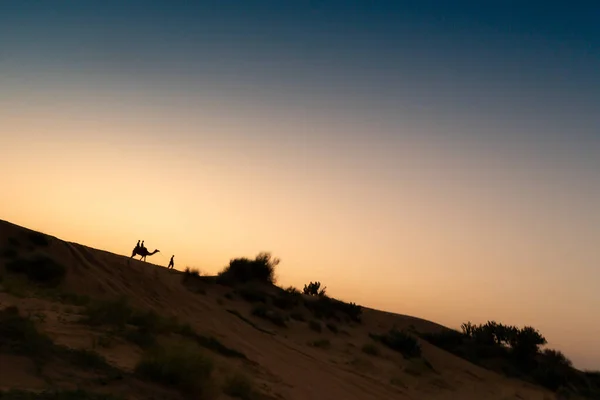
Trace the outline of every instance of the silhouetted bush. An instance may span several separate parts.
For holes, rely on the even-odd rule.
[[[391,349],[401,353],[406,358],[415,358],[421,356],[421,347],[417,339],[410,334],[393,328],[387,333],[383,335],[370,334],[371,338],[380,342]]]
[[[271,253],[263,252],[257,255],[254,260],[243,258],[232,259],[227,267],[226,267],[218,274],[217,281],[219,283],[228,285],[253,281],[269,284],[275,284],[275,267],[279,264],[280,260],[276,258],[271,258]]]
[[[303,293],[306,295],[319,296],[324,296],[326,293],[326,287],[321,289],[321,287],[320,289],[321,283],[319,282],[311,282],[307,285],[305,284],[303,289]]]
[[[56,286],[62,282],[66,274],[66,268],[49,257],[45,255],[38,254],[30,258],[21,258],[13,260],[7,263],[6,266],[7,271],[14,273],[23,274],[30,280],[34,282],[48,286]]]
[[[288,287],[287,289],[279,291],[277,295],[272,298],[272,304],[276,307],[285,310],[290,310],[298,306],[302,303],[302,294],[296,289],[292,287]]]
[[[434,333],[423,333],[419,334],[420,337],[432,344],[443,349],[448,350],[456,349],[464,343],[466,339],[466,335],[460,332],[450,329],[445,329],[441,331]]]
[[[150,381],[164,384],[179,389],[182,393],[199,398],[204,398],[214,390],[214,386],[211,380],[213,368],[213,364],[212,360],[200,352],[197,347],[190,345],[183,345],[179,344],[166,347],[156,347],[146,352],[136,367],[136,373]]]
[[[315,299],[307,299],[304,304],[313,314],[317,318],[333,319],[339,321],[341,320],[338,314],[339,312],[355,322],[361,322],[362,308],[354,303],[346,303],[342,301],[325,296],[320,296]]]
[[[419,334],[423,339],[458,356],[466,359],[474,363],[503,373],[508,376],[529,380],[557,392],[570,392],[590,398],[600,398],[600,378],[597,387],[586,374],[580,372],[573,368],[571,362],[559,351],[546,349],[540,352],[540,347],[547,343],[543,335],[532,327],[528,326],[521,328],[489,321],[485,324],[475,325],[469,322],[462,324],[462,333],[451,330],[445,330],[437,333]]]
[[[264,305],[258,305],[257,307],[253,308],[252,313],[253,315],[258,317],[269,321],[278,326],[285,327],[287,326],[286,322],[286,318],[281,314],[276,311],[271,309]]]
[[[551,390],[556,391],[562,386],[566,386],[573,380],[575,373],[572,367],[572,363],[564,354],[559,351],[547,349],[542,352],[538,358],[536,365],[531,374],[534,380],[541,385]]]
[[[200,271],[197,269],[193,269],[189,267],[186,267],[182,278],[184,280],[186,280],[190,278],[199,278],[200,276]]]
[[[530,364],[538,353],[539,351],[539,346],[546,344],[546,340],[537,330],[532,327],[527,326],[519,330],[518,330],[516,334],[511,337],[510,341],[514,356],[519,360],[524,363]]]

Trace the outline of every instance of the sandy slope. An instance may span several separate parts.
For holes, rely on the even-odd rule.
[[[395,325],[399,327],[413,326],[421,331],[438,329],[439,325],[420,319],[368,309],[364,309],[363,324],[354,326],[341,326],[337,335],[325,329],[320,334],[310,330],[305,322],[291,321],[288,328],[281,328],[250,316],[251,305],[240,299],[229,299],[224,296],[232,289],[206,283],[206,294],[193,293],[182,285],[180,272],[134,260],[127,266],[127,257],[52,238],[45,251],[69,269],[63,290],[97,298],[111,299],[125,294],[136,307],[153,309],[163,315],[174,315],[192,325],[197,331],[217,337],[228,346],[244,353],[250,361],[220,360],[225,368],[241,368],[251,374],[263,392],[275,398],[304,400],[309,399],[478,399],[553,399],[554,395],[544,389],[504,377],[471,364],[427,343],[422,343],[424,358],[430,362],[434,370],[427,368],[421,360],[407,361],[398,354],[382,348],[382,354],[376,358],[360,351],[363,345],[370,342],[369,332],[383,332]],[[91,347],[95,333],[88,328],[72,321],[74,317],[68,307],[42,298],[20,298],[0,292],[0,308],[14,304],[34,315],[44,314],[38,325],[59,343],[78,348]],[[14,387],[41,388],[46,384],[31,373],[26,359],[0,354],[0,388]],[[126,343],[116,343],[109,348],[96,349],[113,364],[124,370],[132,370],[141,354],[141,349]],[[10,237],[23,236],[25,229],[0,220],[0,248]],[[331,348],[315,348],[306,343],[321,337],[331,340]],[[235,310],[272,334],[257,330],[227,310]],[[133,398],[144,398],[136,387],[119,388],[121,393],[131,394]]]

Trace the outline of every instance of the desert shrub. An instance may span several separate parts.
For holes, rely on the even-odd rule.
[[[310,310],[316,318],[323,319],[331,319],[340,321],[338,314],[339,312],[355,322],[361,322],[362,308],[354,303],[346,303],[342,301],[325,296],[321,296],[315,299],[306,299],[305,304],[306,308]]]
[[[285,290],[288,294],[296,296],[301,298],[302,294],[298,289],[292,286],[290,286],[285,289]]]
[[[213,365],[213,361],[205,355],[195,346],[188,344],[178,344],[165,347],[155,347],[146,352],[136,367],[135,371],[140,376],[153,382],[159,383],[179,389],[182,393],[199,398],[207,398],[211,393],[213,389],[212,377]]]
[[[21,316],[17,307],[8,307],[0,310],[0,351],[24,355],[37,358],[45,358],[51,355],[53,347],[53,343],[51,339],[44,334],[39,332],[32,321]]]
[[[319,332],[319,333],[322,332],[322,326],[320,322],[313,320],[312,319],[309,323],[309,328],[314,331]]]
[[[186,267],[181,277],[182,282],[186,282],[193,279],[200,279],[200,271],[197,269],[193,269],[189,267]]]
[[[364,352],[366,354],[373,356],[379,356],[381,353],[380,348],[375,345],[371,343],[369,343],[362,346],[362,352]]]
[[[317,281],[318,282],[311,282],[307,285],[305,284],[303,289],[303,293],[306,295],[317,296],[325,296],[326,292],[326,287],[325,287],[321,289],[321,283]]]
[[[227,267],[226,267],[218,274],[217,281],[219,283],[228,285],[253,281],[262,283],[271,284],[275,284],[275,268],[280,262],[279,258],[271,258],[271,254],[266,252],[261,252],[253,260],[246,258],[240,258],[232,259]]]
[[[573,368],[571,362],[561,352],[553,350],[545,350],[540,353],[540,346],[546,345],[546,339],[534,327],[526,326],[522,328],[489,321],[485,324],[475,325],[470,322],[462,324],[462,333],[456,331],[448,330],[433,334],[420,334],[422,338],[437,346],[445,349],[476,364],[491,368],[503,373],[508,376],[520,378],[535,382],[553,391],[564,390],[566,386],[580,394],[591,393],[593,397],[600,393],[600,384],[597,390],[591,386],[590,380]]]
[[[66,274],[66,268],[49,257],[45,255],[38,254],[30,258],[21,258],[13,260],[7,263],[6,266],[7,271],[19,274],[23,274],[30,280],[37,283],[49,286],[57,286],[64,278]]]
[[[331,346],[331,342],[327,339],[316,339],[318,340],[309,341],[308,344],[310,346],[320,348],[330,348]]]
[[[3,400],[124,400],[124,397],[103,393],[97,393],[81,390],[49,390],[42,392],[37,392],[13,389],[6,391],[0,391],[0,399]]]
[[[41,233],[37,232],[30,232],[27,236],[27,237],[32,244],[36,246],[44,247],[49,245],[49,241],[47,236]]]
[[[287,327],[285,316],[276,311],[271,309],[264,305],[260,305],[255,307],[252,311],[252,315],[256,316],[263,319],[267,320],[278,326],[283,327]]]
[[[430,343],[436,346],[446,350],[451,351],[456,349],[464,343],[467,336],[464,334],[455,330],[449,329],[445,329],[438,332],[424,333],[420,333],[419,336]]]
[[[244,400],[252,400],[260,398],[260,397],[254,386],[253,382],[245,375],[238,372],[228,377],[227,377],[223,385],[223,392],[229,396],[234,398],[238,398]]]
[[[572,367],[572,363],[564,354],[559,351],[549,349],[545,349],[540,355],[537,360],[536,366],[531,373],[534,380],[539,384],[551,390],[556,391],[562,386],[567,386],[571,382],[576,379],[576,372]]]
[[[421,347],[417,339],[413,336],[403,331],[398,330],[393,327],[390,331],[383,335],[370,334],[371,338],[380,342],[384,345],[395,351],[399,352],[406,358],[415,358],[421,356]]]
[[[288,287],[287,289],[279,291],[277,295],[272,298],[272,304],[276,307],[285,310],[289,310],[294,308],[298,306],[302,303],[302,294],[296,289],[292,287]]]
[[[534,359],[539,350],[539,346],[546,344],[546,340],[537,330],[532,327],[527,326],[517,331],[518,332],[511,339],[511,345],[512,351],[515,357],[522,362],[527,363]]]

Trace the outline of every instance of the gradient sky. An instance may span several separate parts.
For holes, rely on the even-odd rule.
[[[200,2],[84,1],[36,2],[0,1],[0,218],[70,240],[128,255],[138,238],[163,251],[150,260],[165,266],[173,253],[177,267],[194,266],[208,273],[217,273],[231,258],[269,251],[282,259],[278,272],[280,285],[301,285],[319,279],[333,296],[377,308],[422,317],[454,327],[468,320],[478,323],[491,319],[510,324],[535,326],[547,337],[550,346],[564,351],[580,368],[600,368],[600,4],[505,1],[206,1]]]

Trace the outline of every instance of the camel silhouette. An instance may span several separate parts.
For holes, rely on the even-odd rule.
[[[150,252],[144,247],[139,247],[141,248],[136,247],[133,251],[131,256],[129,260],[134,257],[134,256],[139,255],[141,256],[140,260],[146,261],[146,257],[154,254],[159,252],[161,251],[157,249],[152,252]]]

